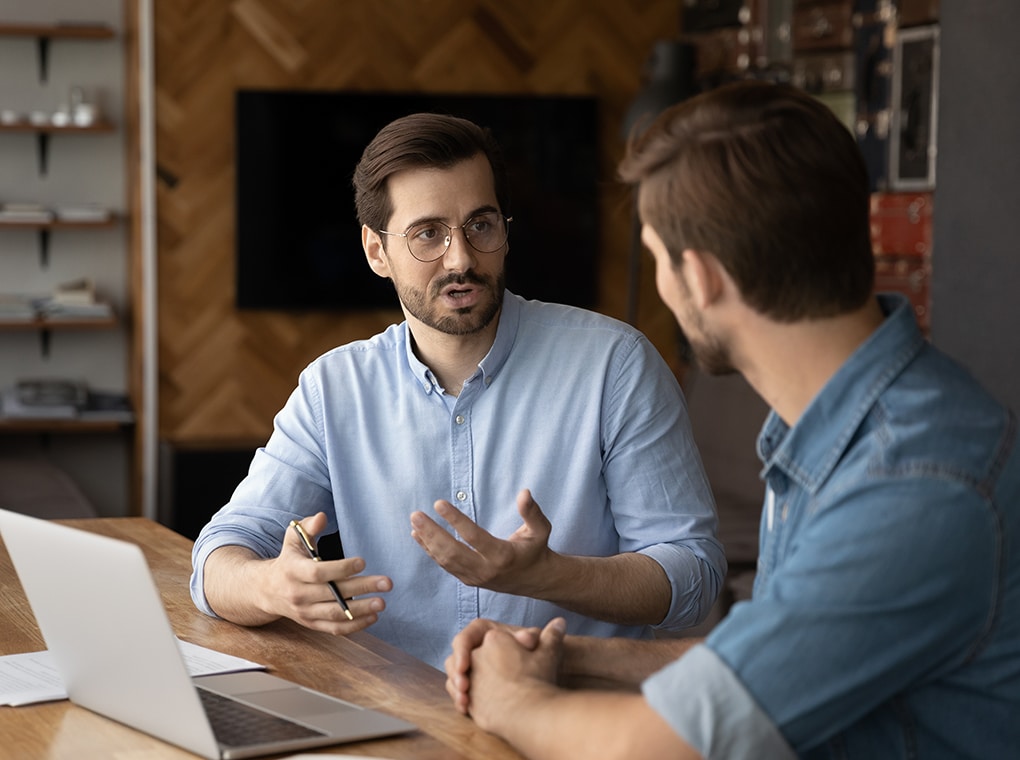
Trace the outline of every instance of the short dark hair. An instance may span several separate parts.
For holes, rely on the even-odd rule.
[[[631,138],[618,173],[624,181],[638,185],[640,216],[658,232],[675,266],[680,266],[682,251],[689,248],[714,255],[736,283],[746,304],[778,322],[832,316],[860,308],[873,292],[874,268],[869,222],[870,188],[866,166],[852,134],[826,105],[795,87],[758,81],[741,81],[709,91],[665,110],[646,131]]]
[[[446,169],[480,154],[486,155],[493,173],[495,193],[502,213],[508,214],[510,201],[507,174],[502,152],[491,131],[465,119],[449,115],[426,113],[416,113],[395,120],[381,129],[364,151],[354,173],[355,202],[359,223],[375,230],[384,229],[393,211],[387,185],[389,177],[402,170],[416,168],[437,168]]]

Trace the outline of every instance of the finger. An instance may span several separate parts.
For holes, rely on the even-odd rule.
[[[565,619],[561,617],[557,617],[548,622],[541,632],[539,639],[539,645],[542,647],[558,647],[564,639],[566,628],[566,623]]]
[[[496,544],[497,540],[489,533],[483,529],[467,516],[447,501],[440,500],[435,502],[434,509],[456,532],[462,540],[480,552],[484,554],[487,548]]]
[[[460,553],[472,550],[460,542],[445,529],[440,526],[423,512],[417,511],[411,514],[412,537],[433,560],[444,567],[448,567],[450,562]]]
[[[522,628],[513,632],[513,636],[518,642],[522,646],[529,650],[534,650],[538,645],[540,641],[540,630],[536,628]]]
[[[528,529],[534,534],[548,536],[551,532],[551,523],[545,515],[538,504],[534,499],[529,489],[524,489],[517,494],[517,503],[518,511]]]

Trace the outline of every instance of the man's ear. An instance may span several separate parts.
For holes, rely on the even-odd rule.
[[[370,268],[380,277],[390,278],[390,272],[388,258],[382,242],[381,235],[364,224],[362,230],[362,245]]]
[[[699,309],[703,309],[717,301],[722,295],[724,288],[724,280],[720,263],[713,255],[692,249],[685,249],[682,253],[683,265],[679,272],[684,278],[692,298]]]

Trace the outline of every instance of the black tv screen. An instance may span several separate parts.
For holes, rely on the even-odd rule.
[[[236,304],[241,309],[298,310],[338,310],[396,308],[398,304],[391,282],[372,273],[365,259],[354,204],[351,177],[365,147],[383,126],[401,116],[423,110],[465,117],[493,131],[504,152],[510,178],[510,254],[507,259],[507,286],[524,297],[588,307],[595,306],[598,250],[598,195],[599,173],[596,101],[592,97],[404,94],[333,91],[292,91],[240,90],[236,98]]]

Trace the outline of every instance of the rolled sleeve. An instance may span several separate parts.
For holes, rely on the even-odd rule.
[[[693,648],[679,660],[654,674],[642,684],[642,692],[647,701],[680,736],[706,759],[747,760],[796,758],[795,754],[770,718],[755,701],[727,665],[708,646],[700,645]]]

